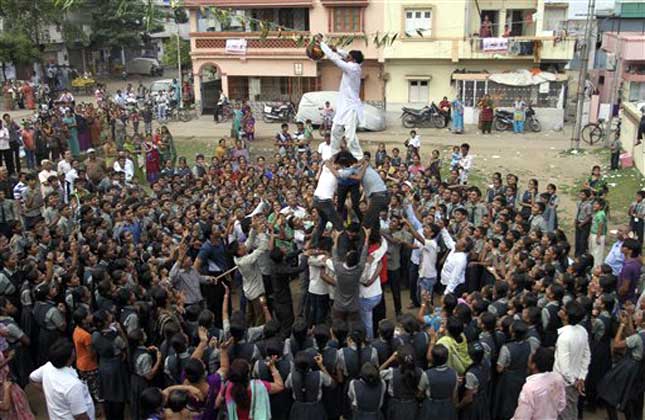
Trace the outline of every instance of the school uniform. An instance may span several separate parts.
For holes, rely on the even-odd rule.
[[[37,343],[38,352],[37,355],[37,361],[39,366],[47,362],[49,349],[56,340],[64,336],[60,329],[65,323],[65,317],[56,306],[54,302],[48,300],[46,301],[40,301],[36,302],[33,308],[33,315],[35,324],[38,328]]]
[[[422,420],[432,420],[436,419],[449,420],[457,420],[457,412],[454,399],[457,385],[457,374],[455,370],[445,365],[431,368],[424,372],[419,382],[418,390],[426,395],[422,403],[419,418]]]
[[[635,416],[640,416],[642,411],[643,393],[643,351],[645,348],[645,331],[642,330],[626,338],[626,354],[604,377],[599,384],[597,388],[598,395],[611,409],[628,412]]]
[[[471,403],[465,406],[459,411],[459,420],[490,420],[490,394],[492,389],[491,374],[491,365],[485,357],[480,364],[474,364],[470,366],[466,372],[463,388],[474,393],[473,400]]]
[[[611,342],[615,334],[617,323],[615,319],[606,311],[602,311],[597,318],[592,321],[591,340],[590,346],[591,348],[591,361],[585,385],[586,394],[586,400],[593,404],[598,397],[597,388],[600,382],[607,373],[612,368],[611,347]]]
[[[323,388],[328,387],[332,385],[332,379],[328,374],[321,371],[313,371],[301,372],[294,369],[288,376],[285,383],[286,388],[292,389],[289,399],[293,398],[293,403],[290,408],[288,418],[291,420],[327,420],[328,416],[324,406],[321,401],[323,394]],[[282,412],[276,412],[272,404],[272,418],[282,418]]]
[[[378,355],[376,350],[368,344],[363,346],[359,352],[354,345],[339,349],[337,355],[337,364],[336,369],[341,371],[345,379],[343,393],[342,413],[344,417],[351,418],[352,412],[352,402],[349,396],[348,392],[351,381],[359,377],[362,364],[366,362],[370,362],[376,365],[378,362]]]
[[[427,360],[426,355],[429,342],[428,334],[424,331],[419,331],[412,334],[403,334],[397,337],[398,344],[396,346],[397,348],[406,345],[410,345],[414,351],[415,355],[415,362],[417,367],[423,370],[427,369]]]
[[[500,375],[494,394],[493,409],[493,418],[510,419],[513,415],[517,406],[519,394],[527,376],[528,361],[531,351],[530,343],[526,340],[509,342],[501,348],[498,360],[496,365],[504,367],[504,371]]]
[[[332,385],[323,388],[323,395],[322,402],[328,417],[328,419],[333,420],[339,419],[342,413],[342,404],[339,404],[339,401],[343,401],[344,397],[344,387],[335,381],[332,381]],[[323,359],[323,363],[328,373],[334,377],[338,360],[338,351],[336,343],[330,341],[321,353]]]
[[[416,396],[418,385],[418,379],[413,386],[405,383],[400,368],[389,368],[381,372],[381,378],[387,383],[387,396],[385,412],[385,417],[387,420],[410,419],[408,420],[416,419],[419,411],[419,405]],[[416,377],[420,380],[423,370],[416,368]]]
[[[279,393],[275,394],[269,396],[272,416],[272,419],[281,420],[285,420],[289,418],[289,414],[292,407],[293,400],[289,392],[285,390]],[[264,360],[258,360],[255,364],[253,372],[255,378],[268,382],[273,382],[273,377],[269,369]],[[276,361],[276,367],[284,383],[286,384],[289,378],[292,369],[291,358],[285,356]]]
[[[136,419],[140,418],[140,399],[142,391],[150,386],[150,382],[144,377],[149,374],[154,364],[153,358],[148,349],[144,346],[138,346],[131,356],[131,374],[130,379],[131,395],[130,400],[132,417]]]
[[[381,379],[376,385],[369,385],[362,379],[352,379],[349,384],[347,393],[352,409],[351,416],[347,419],[358,420],[383,420],[383,415],[381,409],[383,402],[385,390],[385,383]]]
[[[556,343],[558,335],[558,329],[563,325],[559,317],[558,313],[560,309],[560,302],[556,301],[549,301],[542,310],[541,316],[543,325],[543,331],[542,344],[546,347],[554,347]]]

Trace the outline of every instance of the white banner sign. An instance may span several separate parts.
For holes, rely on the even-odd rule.
[[[227,39],[226,42],[225,52],[231,54],[242,55],[246,55],[247,43],[247,39]]]
[[[508,51],[508,38],[482,38],[482,52],[504,52]]]

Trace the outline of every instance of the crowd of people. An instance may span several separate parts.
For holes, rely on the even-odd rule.
[[[469,183],[474,161],[469,144],[456,145],[449,158],[432,149],[429,160],[416,131],[404,144],[406,156],[381,144],[373,154],[362,149],[356,134],[361,52],[343,54],[320,44],[326,55],[344,72],[331,131],[316,148],[304,123],[292,137],[287,124],[276,136],[274,156],[252,155],[244,139],[220,140],[216,149],[196,156],[192,162],[177,156],[170,131],[162,127],[153,134],[144,114],[143,142],[133,141],[140,129],[117,98],[97,93],[97,105],[76,105],[69,95],[32,124],[21,125],[5,119],[0,139],[11,139],[11,131],[38,144],[44,126],[78,130],[58,143],[57,155],[47,146],[27,172],[6,163],[0,170],[0,418],[34,419],[24,389],[30,382],[43,389],[49,419],[81,419],[156,419],[402,419],[577,419],[588,409],[601,408],[614,420],[620,411],[629,419],[641,418],[643,409],[645,328],[641,257],[645,193],[639,191],[629,211],[629,225],[618,227],[616,240],[605,255],[608,227],[607,186],[598,167],[581,189],[573,239],[560,226],[557,186],[528,179],[523,189],[517,175],[494,173],[486,190]],[[95,112],[99,136],[81,140],[77,120],[86,112]],[[139,165],[137,144],[146,152],[145,165]]]

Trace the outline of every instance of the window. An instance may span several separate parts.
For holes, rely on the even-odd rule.
[[[431,23],[432,14],[431,10],[427,9],[420,10],[416,9],[407,9],[405,12],[405,30],[406,36],[412,37],[416,37],[420,36],[419,31],[425,36],[431,36]]]
[[[641,101],[645,99],[645,82],[630,82],[629,87],[629,102],[637,102]]]
[[[354,33],[362,31],[361,18],[361,8],[355,7],[339,7],[333,9],[333,31],[343,33]]]
[[[429,98],[428,80],[409,80],[409,94],[408,101],[412,103],[427,103]]]

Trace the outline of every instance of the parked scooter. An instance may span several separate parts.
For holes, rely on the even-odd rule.
[[[293,122],[295,118],[296,112],[295,105],[291,102],[286,102],[278,106],[265,105],[263,111],[262,118],[265,123],[280,122]]]
[[[432,102],[430,106],[426,106],[421,109],[416,109],[405,107],[401,108],[403,112],[401,116],[403,126],[407,128],[422,127],[427,127],[444,128],[446,125],[446,119],[434,102]]]
[[[494,128],[498,131],[504,131],[512,129],[514,119],[514,115],[513,111],[503,110],[496,110],[494,118]],[[535,112],[531,105],[528,105],[526,112],[525,124],[532,132],[537,132],[541,131],[541,125],[535,114]]]

